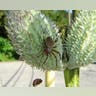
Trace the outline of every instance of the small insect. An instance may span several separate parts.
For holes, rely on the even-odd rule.
[[[55,53],[59,54],[60,58],[61,58],[61,57],[60,53],[56,50],[53,48],[56,48],[55,42],[56,43],[58,39],[57,39],[54,41],[50,36],[48,37],[45,39],[44,38],[43,47],[44,48],[43,53],[47,56],[44,62],[42,63],[45,64],[47,60],[50,55],[53,55],[56,60],[56,67],[57,65],[57,58],[55,54]]]
[[[38,78],[34,80],[32,85],[34,86],[32,87],[35,87],[40,84],[42,83],[42,79]]]

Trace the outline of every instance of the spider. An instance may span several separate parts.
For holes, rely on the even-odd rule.
[[[45,64],[47,60],[50,55],[53,55],[56,60],[56,67],[57,65],[57,58],[55,54],[56,52],[60,57],[61,59],[61,57],[60,53],[56,50],[53,48],[56,48],[55,43],[56,43],[58,39],[54,41],[50,36],[48,37],[45,39],[44,38],[43,45],[43,52],[45,56],[46,54],[46,58],[43,63],[44,64]]]
[[[55,44],[58,40],[57,38],[55,41],[49,36],[45,39],[43,39],[43,44],[42,42],[43,48],[42,52],[40,50],[39,54],[40,53],[39,55],[35,55],[34,57],[38,57],[42,55],[42,53],[45,55],[46,55],[46,57],[42,64],[45,64],[47,62],[48,58],[48,57],[53,55],[56,61],[56,67],[57,65],[57,58],[55,54],[56,52],[59,56],[61,60],[61,55],[57,50],[53,49],[56,48]]]

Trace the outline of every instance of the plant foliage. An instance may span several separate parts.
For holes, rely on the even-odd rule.
[[[5,61],[14,60],[13,56],[14,52],[14,50],[9,40],[2,37],[0,37],[0,61]]]
[[[76,18],[75,23],[74,21],[70,30],[70,34],[69,32],[68,37],[66,42],[66,46],[67,52],[69,56],[69,61],[65,63],[64,61],[64,63],[69,69],[78,68],[78,67],[87,65],[95,61],[96,59],[96,12],[95,10],[91,11],[90,11],[82,10],[84,11],[80,11],[79,15]]]
[[[53,22],[51,21],[42,14],[41,15],[40,11],[31,10],[29,11],[21,10],[17,11],[19,10],[15,11],[6,11],[7,19],[8,17],[8,22],[6,27],[8,31],[9,35],[9,37],[12,41],[13,44],[15,48],[17,53],[21,55],[27,63],[38,68],[45,70],[61,70],[62,66],[61,60],[59,56],[60,53],[62,59],[62,46],[60,37],[57,32],[58,30]],[[54,52],[55,56],[52,54],[48,55],[48,60],[46,54],[44,54],[44,41],[47,37],[51,37],[53,40],[54,42],[57,38],[58,39],[56,43],[55,44],[56,47],[53,49],[59,52],[59,54],[58,54]],[[46,59],[46,61],[43,65],[43,63]],[[57,62],[57,66],[56,64]]]

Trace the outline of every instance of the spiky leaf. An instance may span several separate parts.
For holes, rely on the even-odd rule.
[[[80,12],[74,23],[73,22],[72,27],[69,34],[66,42],[66,46],[67,52],[69,56],[69,61],[65,63],[64,64],[70,69],[77,68],[81,66],[87,65],[91,63],[96,60],[96,12],[95,10],[91,11],[83,10],[84,11],[80,11]]]
[[[38,11],[33,10],[27,11],[23,10],[11,11],[10,10],[6,12],[6,13],[8,20],[7,29],[9,34],[9,38],[11,39],[14,46],[17,52],[18,53],[23,56],[23,57],[27,63],[38,68],[45,70],[60,70],[62,69],[62,65],[59,54],[58,54],[54,52],[54,56],[53,54],[48,55],[48,58],[47,60],[46,60],[47,57],[46,53],[45,55],[44,52],[44,39],[45,39],[49,36],[55,41],[57,38],[58,40],[55,44],[56,48],[53,49],[57,51],[58,51],[62,57],[62,46],[61,41],[59,35],[58,35],[56,30],[57,30],[56,26],[48,19]],[[47,61],[43,64],[43,63],[45,60]],[[56,63],[57,61],[57,65],[56,67]]]

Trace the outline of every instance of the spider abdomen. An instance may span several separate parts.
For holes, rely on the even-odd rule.
[[[54,45],[54,42],[52,38],[51,37],[47,37],[44,41],[44,53],[47,55],[51,53]]]
[[[44,51],[45,55],[46,55],[50,54],[52,50],[49,48],[45,48]]]

